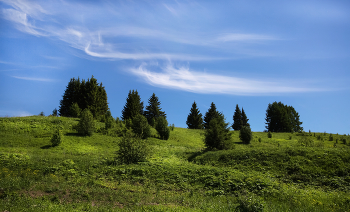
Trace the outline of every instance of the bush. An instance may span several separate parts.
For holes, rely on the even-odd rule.
[[[119,149],[118,149],[116,158],[120,163],[125,164],[129,164],[134,163],[141,162],[146,160],[150,154],[150,148],[148,143],[147,140],[143,140],[139,137],[135,137],[135,136],[131,131],[127,131],[118,144]]]
[[[231,149],[233,148],[233,144],[231,140],[231,134],[228,127],[228,123],[225,123],[224,117],[225,116],[221,115],[209,121],[209,126],[205,132],[205,138],[204,143],[205,141],[205,146],[210,150],[218,150]]]
[[[241,141],[245,144],[250,144],[250,142],[252,139],[252,135],[251,128],[248,126],[242,126],[240,130],[240,132],[239,137]]]
[[[299,146],[308,147],[312,147],[314,146],[314,142],[313,139],[308,136],[302,136],[302,137],[298,139],[298,144]]]
[[[170,129],[168,127],[168,123],[166,119],[164,118],[166,117],[159,117],[156,122],[156,129],[159,134],[160,138],[164,140],[168,140],[170,136]]]
[[[60,130],[57,129],[53,136],[52,136],[50,141],[52,145],[53,146],[57,146],[62,143],[63,137],[63,136]]]
[[[70,113],[72,117],[80,117],[81,113],[81,110],[77,103],[76,102],[72,104],[70,108]]]
[[[329,136],[329,141],[333,141],[333,135],[331,133]]]
[[[148,123],[147,118],[142,115],[138,114],[133,118],[132,123],[132,129],[135,134],[143,139],[147,139],[151,134],[150,126]]]
[[[78,133],[84,136],[92,136],[93,133],[95,129],[95,124],[93,118],[93,116],[89,109],[84,109],[81,115],[78,126]]]
[[[272,133],[270,132],[268,132],[267,136],[269,137],[267,138],[272,138]]]

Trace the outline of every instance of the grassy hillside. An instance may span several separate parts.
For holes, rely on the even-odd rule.
[[[241,144],[236,131],[232,136],[235,143],[233,150],[204,152],[204,131],[175,128],[167,141],[161,140],[154,136],[148,140],[152,148],[152,155],[147,162],[131,165],[117,165],[114,159],[120,137],[96,133],[91,137],[80,137],[74,129],[79,119],[50,117],[25,117],[21,118],[0,118],[0,211],[110,211],[114,210],[147,211],[315,211],[350,211],[350,141],[349,136],[333,135],[333,141],[329,141],[329,134],[323,133],[308,134],[274,133],[270,139],[266,133],[259,132],[253,133],[254,139],[250,145]],[[57,127],[61,129],[64,135],[62,145],[51,147],[50,139]],[[102,128],[104,123],[97,123],[97,128]]]

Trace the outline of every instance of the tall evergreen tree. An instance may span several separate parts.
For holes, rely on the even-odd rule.
[[[190,111],[190,113],[187,118],[186,124],[187,124],[189,129],[203,129],[203,120],[202,115],[197,107],[196,102],[194,102]]]
[[[211,120],[218,117],[220,113],[218,112],[214,103],[212,102],[210,107],[208,111],[206,113],[204,119],[204,128],[209,130],[210,126],[209,124]]]
[[[246,127],[250,127],[250,124],[248,122],[249,119],[247,117],[243,109],[243,108],[242,106],[242,111],[241,116],[242,114],[241,121],[241,129],[244,125]]]
[[[149,104],[150,105],[146,106],[146,110],[144,112],[144,116],[146,117],[149,124],[154,127],[154,123],[153,120],[155,120],[161,116],[166,118],[166,116],[165,112],[161,111],[162,108],[160,108],[160,102],[157,96],[153,93],[151,97],[150,97],[148,101]]]
[[[275,102],[273,103],[268,105],[268,107],[266,111],[266,117],[265,119],[267,124],[266,129],[270,132],[298,132],[303,130],[303,129],[300,125],[303,123],[299,121],[300,116],[299,115],[292,106],[287,106],[280,102]]]
[[[132,90],[132,92],[130,89],[128,96],[126,100],[126,103],[122,111],[122,118],[123,120],[132,119],[138,114],[143,115],[143,102],[141,102],[141,99],[137,91]]]
[[[72,117],[77,114],[72,113],[71,107],[75,102],[81,110],[89,109],[95,118],[102,115],[106,113],[108,109],[107,94],[104,87],[103,88],[102,83],[98,84],[96,79],[92,75],[92,78],[85,82],[85,80],[80,81],[79,76],[78,79],[72,78],[68,84],[64,93],[63,98],[60,102],[60,106],[59,110],[60,116]]]
[[[238,105],[239,104],[236,104],[236,108],[233,116],[233,121],[232,128],[236,131],[241,129],[242,121],[242,113]]]
[[[218,115],[209,122],[210,127],[206,130],[205,135],[205,140],[204,138],[205,146],[210,150],[219,150],[228,149],[232,148],[232,144],[230,131],[228,126],[229,124],[225,122],[224,114],[218,113]]]

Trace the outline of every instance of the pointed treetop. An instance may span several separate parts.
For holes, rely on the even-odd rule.
[[[203,129],[203,120],[202,115],[197,107],[195,100],[193,104],[192,105],[192,109],[191,107],[190,113],[187,118],[186,124],[187,124],[189,129]]]

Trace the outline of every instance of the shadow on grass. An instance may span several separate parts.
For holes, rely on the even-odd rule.
[[[69,136],[80,137],[86,137],[78,133],[66,133],[65,136]]]
[[[43,149],[48,149],[54,147],[51,145],[46,145],[39,148]]]
[[[200,156],[204,154],[210,150],[205,149],[204,150],[197,152],[195,152],[188,157],[188,161],[191,162],[198,156]]]

